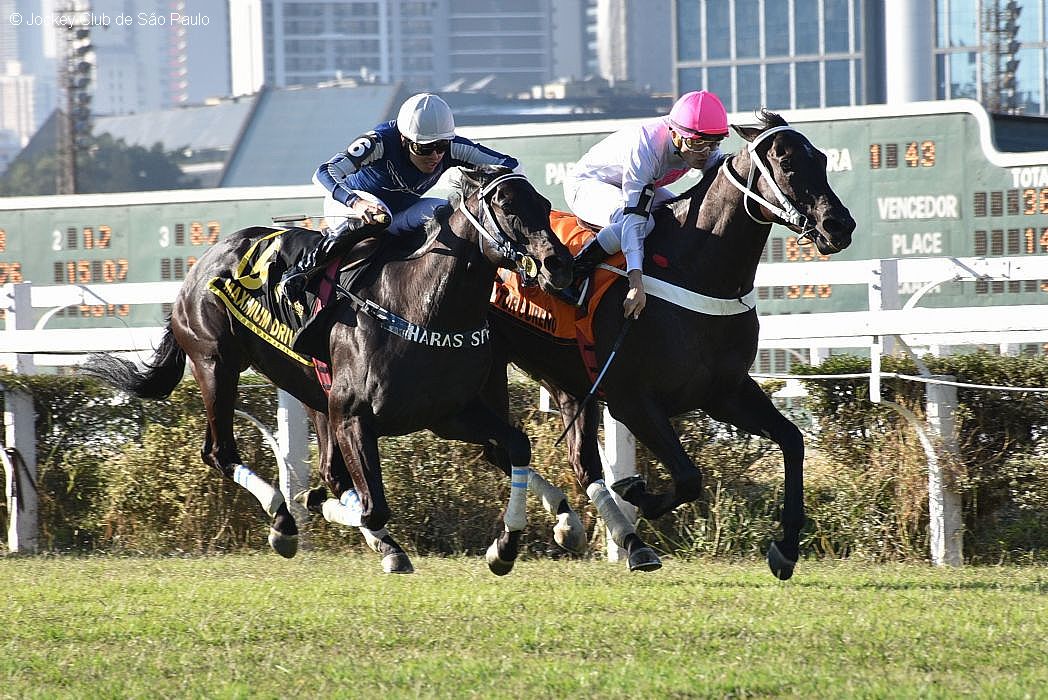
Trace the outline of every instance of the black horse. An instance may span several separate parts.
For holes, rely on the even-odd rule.
[[[775,441],[783,452],[785,471],[783,539],[770,545],[767,559],[775,575],[784,580],[792,575],[799,553],[799,536],[803,523],[803,435],[777,409],[748,372],[756,356],[759,324],[754,300],[755,273],[773,222],[784,225],[828,255],[848,247],[856,223],[826,181],[826,156],[777,114],[762,110],[762,128],[733,127],[748,146],[725,162],[712,181],[702,182],[654,213],[656,226],[646,240],[645,273],[692,293],[693,310],[652,298],[638,320],[633,321],[601,383],[611,415],[624,424],[669,469],[675,488],[669,493],[650,493],[639,476],[613,483],[612,489],[651,520],[703,495],[702,476],[681,445],[670,418],[700,408],[713,418]],[[607,499],[597,447],[598,408],[588,403],[577,421],[571,422],[592,383],[577,349],[538,333],[493,307],[492,317],[496,362],[486,393],[491,406],[505,412],[505,363],[512,362],[550,387],[560,401],[561,414],[567,426],[569,457],[579,479],[593,499]],[[624,279],[616,282],[592,312],[598,367],[603,367],[624,324],[622,305],[627,288]],[[616,542],[630,550],[639,544],[629,524],[609,522]],[[507,457],[496,449],[491,459],[504,464]]]
[[[246,256],[255,249],[275,246],[279,230],[257,227],[237,231],[207,251],[187,275],[176,300],[161,345],[143,372],[124,359],[105,354],[94,355],[84,370],[132,394],[144,398],[165,398],[182,378],[187,355],[204,399],[209,424],[201,454],[204,462],[251,491],[273,519],[269,542],[278,553],[290,558],[297,551],[297,527],[281,493],[242,464],[232,430],[239,374],[250,366],[301,401],[311,412],[321,444],[321,473],[336,498],[313,504],[337,522],[365,527],[369,545],[386,555],[387,570],[410,571],[410,562],[383,528],[391,514],[384,493],[377,443],[378,436],[405,434],[428,428],[442,437],[480,444],[497,444],[509,454],[511,498],[503,517],[506,529],[489,550],[489,563],[497,574],[509,572],[525,520],[523,500],[529,481],[566,521],[570,510],[561,493],[529,471],[531,453],[528,437],[491,412],[478,398],[492,360],[486,304],[497,267],[517,268],[525,277],[558,290],[570,281],[571,256],[549,228],[550,204],[523,177],[498,166],[463,172],[459,190],[418,235],[420,246],[407,256],[386,247],[353,284],[349,307],[340,311],[329,335],[331,386],[326,394],[312,368],[246,329],[242,316],[231,312],[208,288],[244,270]],[[257,263],[257,286],[278,278],[279,272]],[[581,523],[572,512],[571,525],[581,531]]]

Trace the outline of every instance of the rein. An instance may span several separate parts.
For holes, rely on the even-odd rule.
[[[755,201],[766,208],[783,221],[800,229],[796,239],[800,243],[814,241],[815,226],[805,215],[801,214],[778,185],[767,166],[756,152],[757,146],[769,136],[779,132],[796,130],[787,125],[775,127],[767,130],[746,146],[755,168],[750,168],[745,185],[739,181],[729,167],[730,158],[725,159],[721,166],[721,170],[730,183],[744,194],[744,210],[753,221],[762,224],[773,224],[773,221],[765,221],[755,216],[750,210],[750,200]],[[759,195],[754,187],[757,170],[769,186],[782,206],[777,206]]]
[[[487,343],[490,337],[490,330],[486,321],[479,329],[449,332],[434,330],[413,323],[369,299],[363,299],[341,284],[337,287],[347,297],[357,310],[373,318],[383,330],[406,340],[429,347],[450,348],[477,347]],[[538,276],[538,263],[532,256],[517,249],[513,240],[503,231],[493,213],[488,198],[500,184],[510,180],[527,180],[523,174],[510,173],[496,177],[476,193],[481,206],[481,215],[491,221],[497,235],[493,235],[466,207],[465,197],[458,208],[481,235],[480,244],[482,253],[485,238],[501,257],[515,263],[526,282]]]
[[[339,284],[338,289],[346,295],[355,307],[360,311],[375,319],[381,328],[406,340],[430,347],[452,348],[477,347],[486,343],[491,335],[486,321],[480,328],[469,331],[456,331],[448,332],[434,330],[415,324],[374,302],[360,297]]]

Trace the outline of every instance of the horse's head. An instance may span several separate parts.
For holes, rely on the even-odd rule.
[[[759,208],[767,219],[781,223],[797,233],[799,241],[812,240],[822,255],[836,253],[849,246],[856,224],[850,213],[829,185],[826,175],[827,157],[803,135],[775,113],[762,109],[760,117],[763,127],[732,127],[746,141],[750,160],[747,187],[747,213]],[[755,199],[759,206],[751,206],[750,199]],[[759,194],[759,200],[750,193]]]
[[[463,199],[460,208],[479,233],[481,250],[496,266],[519,270],[526,283],[540,282],[547,289],[564,289],[572,280],[572,255],[550,228],[551,203],[534,189],[525,177],[501,166],[484,166],[461,172],[460,186]]]

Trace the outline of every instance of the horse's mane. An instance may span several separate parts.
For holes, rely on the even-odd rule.
[[[437,207],[431,219],[427,220],[424,225],[424,230],[428,239],[435,235],[442,227],[446,225],[450,216],[460,205],[463,199],[467,199],[474,194],[488,182],[498,176],[512,172],[508,167],[494,165],[480,165],[467,170],[463,170],[458,178],[454,179],[453,189],[449,195],[447,203]]]
[[[771,111],[762,107],[757,117],[763,126],[762,131],[779,126],[787,126],[788,122],[779,114]]]
[[[438,235],[448,225],[449,219],[464,199],[470,197],[496,176],[512,172],[508,167],[491,165],[482,165],[462,171],[460,176],[453,179],[452,190],[449,195],[447,203],[439,205],[434,211],[432,216],[422,224],[421,233],[410,236],[404,236],[403,246],[411,251],[404,259],[415,259],[426,253],[434,244]]]

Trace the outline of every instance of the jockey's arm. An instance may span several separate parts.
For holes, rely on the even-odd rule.
[[[466,167],[482,165],[499,165],[507,167],[518,173],[523,173],[523,167],[516,159],[457,135],[452,141],[450,149],[453,164]]]
[[[384,151],[383,143],[377,132],[368,132],[355,139],[346,149],[319,166],[312,177],[313,182],[328,191],[334,200],[351,207],[358,198],[348,179],[364,167],[382,159]]]
[[[626,259],[627,276],[630,288],[624,302],[624,311],[627,318],[637,318],[647,303],[642,274],[644,251],[643,241],[650,229],[650,216],[655,193],[655,185],[661,165],[656,155],[647,143],[641,139],[625,155],[623,167],[623,218],[621,234],[621,247]]]

